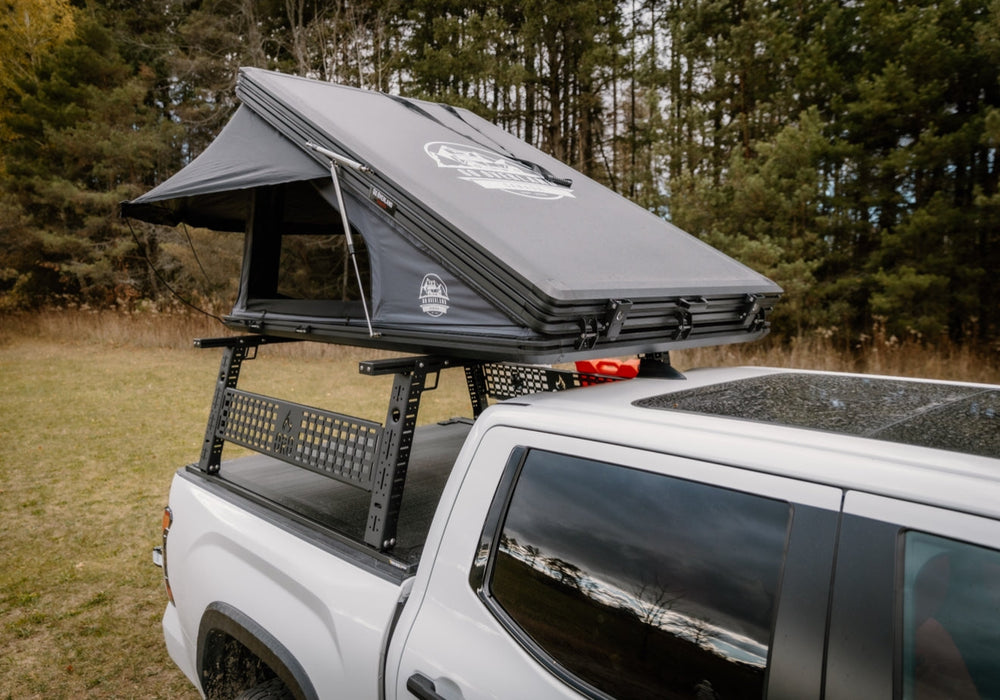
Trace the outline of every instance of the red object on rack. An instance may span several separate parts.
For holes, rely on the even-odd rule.
[[[637,376],[639,367],[639,358],[624,361],[613,359],[583,360],[576,361],[576,370],[581,373],[596,374],[608,376],[614,376],[629,379]]]

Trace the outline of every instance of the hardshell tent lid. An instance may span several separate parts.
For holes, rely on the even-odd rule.
[[[147,194],[122,205],[122,215],[159,223],[180,223],[247,233],[241,291],[226,324],[256,332],[428,353],[528,361],[551,361],[753,340],[767,333],[766,316],[782,291],[773,282],[467,110],[244,67],[236,88],[243,105],[209,148],[183,170]],[[337,169],[353,237],[363,243],[363,297],[369,301],[371,333],[357,294],[349,301],[328,285],[343,269],[329,270],[345,235],[325,149],[365,165],[365,170]],[[298,285],[281,281],[299,276]]]

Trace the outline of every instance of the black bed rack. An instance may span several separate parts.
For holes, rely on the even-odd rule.
[[[432,356],[413,356],[360,362],[359,373],[372,376],[394,375],[384,424],[237,389],[242,362],[256,358],[259,345],[292,342],[296,339],[258,335],[195,340],[196,347],[224,349],[198,469],[208,474],[218,474],[226,441],[367,491],[371,497],[364,538],[367,545],[385,553],[395,545],[397,521],[422,392],[436,389],[441,370],[463,367],[474,416],[478,417],[487,407],[490,399],[501,400],[532,394],[618,381],[619,377],[555,369],[549,367]],[[661,370],[669,366],[659,357],[643,359]]]

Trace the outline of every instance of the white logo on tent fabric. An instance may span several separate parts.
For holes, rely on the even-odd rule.
[[[575,198],[572,189],[551,183],[539,174],[524,165],[490,150],[474,146],[443,142],[430,142],[424,145],[425,152],[437,163],[438,167],[458,170],[460,180],[472,182],[486,189],[499,190],[526,197],[537,199],[559,199],[565,197]]]
[[[423,312],[433,317],[439,317],[447,313],[449,306],[447,287],[441,278],[433,273],[425,274],[421,283],[419,296],[420,306]]]

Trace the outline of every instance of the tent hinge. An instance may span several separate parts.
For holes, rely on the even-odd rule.
[[[575,344],[575,350],[587,350],[591,349],[596,345],[599,335],[599,325],[597,319],[592,316],[581,318],[579,322],[581,328],[581,332]]]

